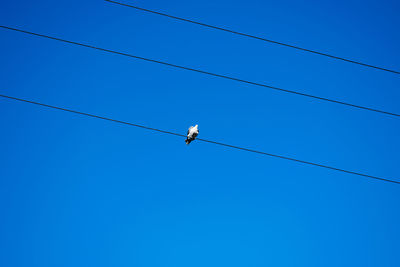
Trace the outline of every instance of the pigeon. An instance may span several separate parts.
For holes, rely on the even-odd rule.
[[[195,140],[199,132],[197,123],[194,127],[192,126],[190,126],[187,133],[187,137],[185,141],[188,146],[193,140]]]

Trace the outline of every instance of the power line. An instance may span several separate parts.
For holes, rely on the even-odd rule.
[[[58,41],[66,43],[80,46],[93,49],[99,50],[105,52],[116,54],[133,58],[143,60],[149,62],[160,64],[167,66],[186,70],[226,79],[252,85],[271,89],[284,92],[298,95],[310,98],[333,103],[349,106],[355,108],[366,110],[379,113],[393,116],[400,117],[400,114],[376,109],[372,108],[349,103],[337,100],[327,98],[304,93],[287,89],[277,87],[233,77],[214,73],[202,70],[189,67],[182,66],[158,60],[143,57],[108,49],[103,48],[91,45],[50,36],[10,27],[6,26],[0,25],[1,28],[23,33]]]
[[[136,9],[142,11],[163,16],[177,20],[187,22],[198,25],[230,33],[246,37],[263,41],[275,44],[282,46],[288,47],[307,52],[327,57],[347,62],[363,66],[397,74],[400,74],[400,72],[398,71],[381,67],[360,62],[360,61],[353,60],[321,52],[314,50],[303,48],[298,46],[280,42],[261,37],[240,32],[221,27],[215,26],[200,22],[171,15],[169,14],[159,12],[128,4],[110,0],[105,0],[106,2],[113,3],[119,5]]]
[[[346,170],[338,168],[320,164],[297,159],[256,150],[223,143],[200,138],[196,138],[199,141],[205,142],[217,145],[250,152],[268,156],[283,159],[300,163],[324,168],[364,177],[397,184],[400,184],[400,182],[395,180],[369,175],[353,171]],[[128,122],[101,116],[83,112],[65,108],[60,107],[37,102],[30,100],[14,97],[6,95],[0,94],[0,97],[27,103],[34,104],[40,106],[72,113],[113,122],[136,127],[157,132],[182,137],[186,137],[186,135],[181,134],[163,130],[138,124]]]

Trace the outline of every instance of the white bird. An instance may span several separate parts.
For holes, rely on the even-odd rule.
[[[187,145],[191,144],[189,143],[196,139],[197,136],[199,132],[197,123],[194,127],[192,126],[190,126],[187,133],[187,137],[185,141]]]

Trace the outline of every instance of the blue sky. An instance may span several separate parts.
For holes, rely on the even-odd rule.
[[[198,142],[186,146],[183,138],[170,136],[3,99],[0,103],[1,144],[0,163],[0,266],[192,266],[399,266],[400,232],[400,186]],[[399,180],[400,122],[397,118],[318,101],[83,48],[5,30],[0,30],[2,93],[185,134],[190,125],[199,124],[200,136],[204,138]],[[375,108],[400,113],[399,76],[224,33],[98,1],[15,1],[1,2],[0,24],[143,56]],[[137,5],[357,60],[393,69],[400,70],[399,2],[393,1],[173,1],[134,1]]]

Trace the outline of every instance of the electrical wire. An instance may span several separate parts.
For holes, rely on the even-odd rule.
[[[347,62],[363,66],[396,74],[400,74],[400,71],[390,69],[368,64],[362,62],[341,57],[321,52],[314,50],[303,48],[298,46],[280,42],[261,37],[240,32],[221,27],[215,26],[200,22],[192,20],[179,17],[164,13],[128,4],[110,0],[104,0],[107,2],[112,3],[123,6],[133,8],[137,10],[159,15],[181,21],[187,22],[198,25],[238,35],[271,43],[276,44],[282,46],[288,47],[307,52],[327,57]]]
[[[341,101],[318,96],[300,92],[291,90],[268,85],[266,84],[254,82],[242,79],[224,75],[214,73],[202,70],[189,67],[182,66],[158,60],[143,57],[121,52],[116,51],[78,42],[63,39],[46,35],[6,26],[0,25],[0,28],[6,29],[14,31],[28,34],[53,40],[84,47],[99,50],[105,52],[116,54],[149,62],[160,64],[167,66],[208,75],[235,81],[256,86],[261,87],[267,88],[288,93],[299,95],[301,96],[319,100],[343,105],[364,110],[366,110],[396,117],[400,117],[400,114],[363,106]]]
[[[288,157],[265,152],[238,146],[223,143],[200,138],[197,138],[196,140],[222,146],[240,150],[259,154],[272,157],[283,159],[309,165],[337,171],[364,177],[397,184],[400,184],[400,181],[393,180],[361,173],[359,172],[351,171],[329,166]],[[182,137],[186,137],[186,135],[181,134],[163,130],[138,124],[128,122],[110,118],[74,110],[51,105],[20,98],[10,96],[2,94],[0,94],[0,97],[21,102],[33,104],[40,106],[63,111],[85,116],[104,120],[122,124],[136,127],[157,132],[177,136]]]

